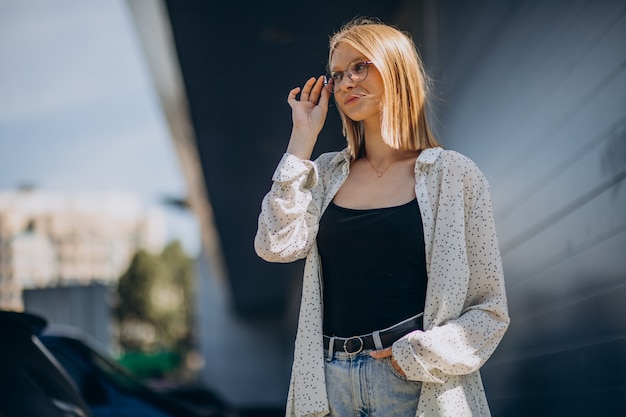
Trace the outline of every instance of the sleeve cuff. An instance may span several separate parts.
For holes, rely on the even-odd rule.
[[[272,180],[280,183],[292,181],[301,176],[308,175],[304,185],[308,188],[311,188],[317,184],[317,178],[318,178],[316,165],[311,160],[303,160],[289,153],[285,153],[278,165],[273,175]]]
[[[395,342],[392,346],[392,351],[393,357],[405,374],[409,380],[436,383],[443,383],[444,381],[436,377],[428,371],[424,363],[418,356],[414,354],[412,346],[407,337],[405,336]]]

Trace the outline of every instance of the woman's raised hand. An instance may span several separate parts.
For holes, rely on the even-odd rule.
[[[287,152],[301,159],[310,159],[315,144],[318,136],[324,124],[327,115],[330,92],[324,88],[324,77],[320,75],[317,79],[312,77],[305,84],[303,88],[297,87],[290,91],[287,100],[292,110],[292,117],[293,125],[292,132],[288,147]],[[300,93],[299,100],[296,96]]]

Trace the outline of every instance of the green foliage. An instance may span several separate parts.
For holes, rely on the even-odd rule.
[[[127,270],[118,281],[115,315],[118,327],[120,347],[126,352],[151,352],[166,351],[175,352],[183,357],[192,349],[193,289],[194,274],[193,261],[186,255],[178,240],[166,245],[161,254],[156,255],[140,250],[134,256]]]

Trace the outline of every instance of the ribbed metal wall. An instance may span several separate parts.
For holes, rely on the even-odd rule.
[[[436,1],[437,31],[437,55],[425,56],[440,100],[435,102],[439,114],[438,133],[446,146],[461,151],[475,160],[490,180],[506,276],[512,323],[506,338],[483,372],[494,416],[626,416],[626,104],[626,3],[622,1],[501,1]]]

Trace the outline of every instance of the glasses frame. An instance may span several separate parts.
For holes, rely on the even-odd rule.
[[[354,60],[348,64],[347,70],[331,72],[324,75],[324,88],[325,88],[332,93],[336,93],[336,89],[335,82],[337,87],[343,80],[344,75],[347,75],[349,79],[355,82],[360,82],[366,79],[369,73],[369,66],[374,64],[372,61],[360,60]],[[353,77],[354,74],[349,72],[349,68],[355,64],[364,64],[366,69],[364,77],[356,80]],[[336,75],[341,73],[341,77],[337,83],[334,79],[332,75]]]

